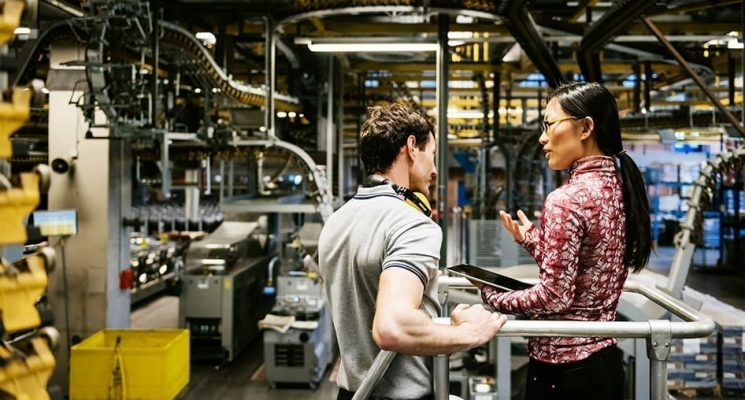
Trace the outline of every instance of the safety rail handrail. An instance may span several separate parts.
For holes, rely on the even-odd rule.
[[[642,295],[654,302],[685,322],[672,322],[668,320],[628,321],[612,321],[606,322],[594,321],[524,320],[508,320],[497,335],[503,337],[538,336],[642,338],[647,339],[647,346],[651,367],[650,399],[663,400],[667,398],[667,360],[670,351],[672,338],[691,338],[709,336],[716,328],[714,321],[681,301],[658,289],[630,280],[625,283],[624,291]],[[354,400],[363,400],[368,398],[394,358],[395,352],[381,350],[377,356],[359,388],[355,391]],[[473,286],[466,278],[442,276],[439,279],[440,291],[446,291],[452,288],[472,288]],[[448,399],[447,390],[443,391],[443,383],[437,379],[447,378],[447,364],[444,371],[435,371],[435,400]],[[446,356],[443,361],[447,363]]]

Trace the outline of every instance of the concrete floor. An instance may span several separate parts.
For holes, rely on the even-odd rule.
[[[214,363],[193,363],[191,367],[191,378],[189,386],[183,397],[185,399],[236,399],[269,400],[299,399],[308,400],[327,400],[336,398],[337,387],[333,380],[333,365],[329,367],[318,389],[311,389],[304,385],[282,385],[274,389],[264,380],[261,371],[263,360],[263,349],[260,337],[232,362],[217,368]],[[709,294],[740,309],[745,309],[745,265],[741,265],[736,271],[724,271],[713,268],[692,268],[687,281],[687,285],[698,291]],[[132,312],[132,328],[177,328],[178,298],[171,296],[162,296],[140,306]],[[650,270],[667,275],[674,252],[672,248],[662,248],[657,250],[650,260]],[[701,400],[719,397],[691,397],[689,392],[687,396],[678,396],[677,398],[695,398]],[[705,254],[710,259],[717,254]],[[517,382],[513,382],[513,387],[519,387]]]

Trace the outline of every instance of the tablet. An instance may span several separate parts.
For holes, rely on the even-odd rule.
[[[465,264],[460,264],[446,269],[454,274],[466,277],[471,280],[477,281],[496,288],[507,291],[516,290],[523,290],[532,287],[533,285],[518,280],[495,272],[471,265]]]

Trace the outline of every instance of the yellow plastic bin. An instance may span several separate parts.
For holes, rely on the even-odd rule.
[[[190,365],[189,330],[111,330],[105,329],[94,334],[72,348],[70,380],[70,395],[72,400],[95,399],[173,399],[185,389],[189,381],[190,373]]]

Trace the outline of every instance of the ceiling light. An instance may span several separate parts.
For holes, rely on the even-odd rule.
[[[19,36],[27,36],[31,34],[31,29],[27,27],[16,27],[14,31],[14,35]]]
[[[418,43],[414,42],[408,43],[364,43],[307,43],[308,49],[313,52],[397,52],[416,51],[427,52],[436,51],[439,46],[435,43]]]
[[[484,113],[480,111],[456,110],[451,111],[449,110],[447,114],[448,118],[452,118],[475,119],[484,119]]]
[[[295,118],[297,114],[295,113],[297,112],[289,111],[291,112],[287,112],[289,113],[287,114],[289,118]]]
[[[473,32],[467,31],[450,31],[452,32],[448,32],[448,39],[469,39],[473,37]]]

